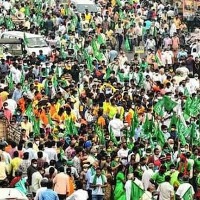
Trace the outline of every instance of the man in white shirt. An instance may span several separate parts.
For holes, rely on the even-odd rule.
[[[48,159],[51,160],[56,160],[57,162],[57,153],[55,149],[54,150],[52,142],[48,141],[47,145],[47,149],[46,147],[44,151],[48,156]]]
[[[15,100],[13,100],[11,95],[9,93],[8,98],[5,102],[7,102],[8,106],[8,109],[12,112],[10,113],[14,114],[17,107],[17,104]]]
[[[143,181],[139,180],[139,173],[136,171],[135,171],[133,176],[134,176],[133,178],[127,181],[125,185],[126,195],[126,200],[131,200],[131,191],[133,182],[139,187],[142,189],[144,189],[143,186],[142,182]]]
[[[34,172],[32,175],[32,180],[31,187],[34,198],[36,195],[36,193],[39,188],[41,188],[41,182],[43,178],[42,176],[44,173],[45,172],[43,168],[39,167],[38,166],[38,171]]]
[[[121,149],[119,150],[117,154],[121,161],[123,165],[126,165],[128,161],[128,157],[129,149],[128,150],[126,142],[124,142]]]
[[[151,186],[152,185],[150,181],[150,179],[154,173],[153,170],[154,166],[153,163],[149,163],[148,165],[149,169],[145,170],[142,176],[142,182],[145,190],[147,190],[149,186]]]
[[[106,176],[102,174],[102,172],[101,168],[97,168],[96,170],[96,174],[95,175],[91,177],[90,184],[90,185],[92,189],[92,198],[100,200],[103,200],[104,193],[103,192],[103,188],[107,187],[107,181]]]
[[[77,181],[76,184],[76,188],[77,190],[68,197],[67,198],[66,200],[86,200],[88,199],[88,195],[87,191],[83,190],[83,185],[81,181]]]
[[[173,200],[174,198],[174,189],[172,185],[170,185],[170,182],[169,184],[171,178],[170,176],[166,176],[165,178],[165,182],[161,183],[158,188],[157,191],[158,189],[159,195],[159,200]]]
[[[176,195],[180,198],[178,199],[183,200],[183,196],[184,196],[186,192],[190,192],[191,196],[192,195],[190,199],[194,199],[194,193],[195,195],[193,187],[189,182],[188,184],[189,178],[188,176],[184,176],[183,178],[183,182],[185,183],[180,184],[180,185],[177,190],[176,193]]]
[[[110,133],[112,131],[117,140],[119,141],[121,136],[121,131],[124,127],[123,121],[121,120],[120,119],[120,115],[118,114],[116,114],[116,117],[109,122],[108,129]]]
[[[28,148],[26,149],[28,150],[24,151],[29,153],[29,159],[31,162],[32,159],[36,159],[36,152],[33,148],[33,143],[31,142],[30,141],[27,145]]]

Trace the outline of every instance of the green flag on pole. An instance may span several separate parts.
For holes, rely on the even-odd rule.
[[[199,105],[200,103],[199,98],[192,98],[191,107],[190,105],[190,110],[191,116],[196,117],[199,113]]]
[[[183,111],[184,118],[185,120],[189,119],[191,110],[190,110],[192,102],[192,99],[189,97],[187,97],[187,98],[184,105],[184,113]]]
[[[155,135],[157,139],[157,141],[162,148],[165,142],[165,140],[163,132],[161,131],[159,126],[157,126],[155,130]]]
[[[111,74],[112,71],[110,66],[108,64],[106,71],[105,79],[106,81],[110,78]]]
[[[189,129],[190,143],[191,145],[195,143],[197,140],[197,134],[196,125],[194,122],[190,125]]]
[[[110,135],[110,140],[116,145],[118,145],[118,143],[115,136],[114,135],[112,128],[111,127],[109,131]]]
[[[160,100],[155,104],[153,109],[155,113],[159,115],[159,116],[163,116],[164,114],[163,106],[164,102],[162,98],[161,100]]]
[[[26,37],[26,33],[24,32],[23,38],[25,46],[26,45],[28,44],[28,38]]]
[[[134,181],[132,181],[131,190],[131,198],[129,199],[134,200],[140,200],[143,194],[144,194],[144,190],[137,185]]]
[[[8,83],[9,91],[10,91],[14,89],[13,76],[11,72],[10,71],[8,78]]]
[[[130,46],[129,41],[127,36],[125,40],[124,47],[125,51],[130,51]]]
[[[66,59],[67,58],[67,54],[66,53],[63,45],[61,43],[60,50],[60,55],[62,59]]]
[[[11,18],[9,17],[5,19],[6,27],[8,30],[12,30],[16,27],[15,26]]]
[[[178,136],[180,141],[184,146],[186,144],[185,135],[187,128],[183,123],[181,119],[179,118],[178,118],[176,126],[177,128]]]
[[[73,119],[69,119],[65,121],[65,136],[70,135],[77,135],[78,134],[78,130],[76,126],[75,127],[75,123],[71,120]]]
[[[178,121],[176,114],[174,112],[171,118],[169,128],[169,132],[171,129],[172,125],[176,125],[177,123],[177,119]]]
[[[129,137],[133,137],[135,133],[135,130],[139,125],[138,115],[136,111],[135,110],[134,115],[132,119],[131,126],[129,132]]]
[[[40,133],[40,120],[38,116],[38,118],[34,117],[33,120],[33,128],[34,136],[38,136]]]
[[[30,15],[30,7],[27,5],[25,8],[25,12],[24,12],[26,17],[29,17]]]
[[[138,84],[136,84],[140,87],[142,87],[144,84],[144,80],[145,80],[143,72],[140,70],[138,74]]]
[[[173,110],[173,108],[178,104],[176,102],[170,99],[170,97],[166,96],[164,96],[163,99],[164,102],[163,105],[165,109],[165,110],[169,111]]]
[[[99,143],[103,145],[105,145],[105,139],[104,130],[96,124],[95,127],[95,132],[97,135],[99,139]]]

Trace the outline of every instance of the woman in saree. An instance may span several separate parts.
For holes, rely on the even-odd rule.
[[[123,165],[119,165],[118,168],[118,170],[116,176],[116,185],[114,191],[114,200],[126,200],[126,195],[124,186],[126,182],[125,177],[124,171],[124,167]]]

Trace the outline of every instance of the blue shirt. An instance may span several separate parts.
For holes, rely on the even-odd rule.
[[[146,29],[150,29],[152,22],[150,20],[146,20],[148,21],[145,21],[146,25],[145,27]]]
[[[56,192],[55,192],[51,189],[47,189],[43,191],[42,191],[40,195],[39,196],[39,200],[59,200],[59,198]]]
[[[117,57],[118,53],[116,50],[111,50],[109,53],[110,62],[115,61],[113,60]]]
[[[12,99],[16,101],[17,102],[22,96],[22,90],[16,89],[15,89],[13,93]]]

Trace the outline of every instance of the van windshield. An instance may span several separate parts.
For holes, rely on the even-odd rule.
[[[77,4],[76,7],[77,11],[81,13],[85,13],[86,8],[89,12],[97,12],[97,6],[94,4]]]
[[[27,47],[32,48],[49,47],[48,46],[48,45],[46,41],[41,37],[38,37],[34,38],[27,38]]]

